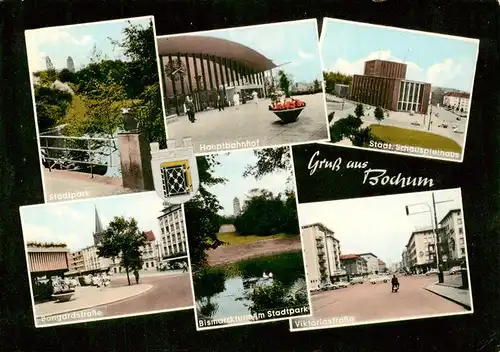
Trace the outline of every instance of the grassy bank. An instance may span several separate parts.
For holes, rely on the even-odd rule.
[[[273,235],[266,236],[250,235],[246,235],[244,236],[234,232],[226,233],[218,234],[217,237],[220,240],[230,245],[249,243],[251,243],[263,240],[278,239],[297,238],[299,235],[291,235],[282,233]]]

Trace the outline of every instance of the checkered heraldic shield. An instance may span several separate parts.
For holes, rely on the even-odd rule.
[[[168,162],[162,163],[160,166],[162,182],[163,192],[166,198],[176,196],[185,195],[189,195],[192,191],[192,185],[189,164],[188,160],[180,160],[182,161]]]

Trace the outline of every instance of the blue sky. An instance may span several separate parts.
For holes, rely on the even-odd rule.
[[[50,27],[25,31],[28,58],[30,71],[34,72],[46,69],[45,57],[49,56],[53,64],[56,69],[62,69],[67,67],[66,61],[68,56],[72,57],[77,70],[85,66],[89,63],[92,56],[93,49],[95,44],[97,49],[105,58],[112,59],[125,59],[121,49],[113,46],[109,38],[119,41],[123,39],[123,29],[129,25],[129,21],[135,25],[149,26],[149,21],[154,17],[143,17],[139,18],[105,22],[99,22],[81,25],[77,25],[56,27]]]
[[[357,198],[344,200],[299,204],[299,218],[302,226],[318,222],[322,223],[333,231],[335,236],[340,242],[342,254],[353,254],[370,252],[376,255],[388,265],[401,261],[401,254],[411,234],[416,229],[431,228],[431,218],[426,205],[420,205],[409,208],[412,213],[425,212],[417,215],[407,216],[405,210],[406,205],[418,203],[432,204],[431,192],[406,193],[405,194],[364,198]],[[436,202],[452,200],[449,202],[436,205],[438,222],[452,209],[462,209],[462,204],[460,188],[447,190],[434,191]],[[465,213],[464,218],[465,225],[467,220]],[[353,221],[354,216],[358,221]]]
[[[233,215],[233,201],[234,197],[238,197],[240,201],[240,205],[243,206],[246,196],[250,190],[256,188],[269,190],[275,194],[282,192],[294,185],[286,184],[287,179],[291,174],[292,171],[282,171],[267,175],[258,181],[252,176],[245,178],[242,175],[248,165],[254,165],[258,162],[252,150],[235,151],[228,154],[224,153],[217,156],[220,165],[214,168],[214,176],[227,179],[226,184],[220,184],[207,189],[217,197],[223,209],[219,214],[229,215]]]
[[[476,64],[479,41],[475,40],[429,34],[421,32],[407,31],[389,27],[367,25],[360,23],[329,19],[325,19],[322,36],[321,50],[325,71],[339,71],[346,74],[362,74],[364,61],[371,59],[381,59],[402,62],[408,64],[407,79],[429,82],[434,86],[438,86],[457,89],[469,92],[471,91]]]
[[[195,33],[198,35],[221,38],[233,41],[246,46],[260,53],[270,59],[278,65],[290,62],[290,63],[280,68],[293,76],[295,82],[300,82],[309,83],[317,79],[322,79],[321,61],[317,42],[318,38],[317,20],[311,20],[287,22],[276,24],[246,27],[221,30],[199,33]]]
[[[95,228],[94,213],[94,206],[98,210],[102,224],[105,227],[115,216],[134,217],[138,222],[139,229],[143,231],[152,230],[157,239],[161,238],[157,218],[161,213],[163,203],[155,191],[135,194],[75,201],[60,203],[54,203],[31,206],[21,208],[23,233],[25,241],[55,242],[65,242],[72,251],[93,245],[92,235]]]

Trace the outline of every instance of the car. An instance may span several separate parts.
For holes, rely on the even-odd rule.
[[[379,283],[381,282],[386,283],[390,281],[390,279],[389,277],[384,275],[379,275],[381,276],[373,276],[370,280],[371,283],[374,284]]]
[[[342,288],[346,288],[348,287],[348,283],[340,281],[333,283],[333,287],[334,286],[338,289]]]
[[[449,127],[448,126],[447,124],[443,123],[439,125],[438,126],[438,127],[445,128]]]
[[[459,117],[456,118],[457,121],[461,121],[461,118]]]
[[[350,282],[351,285],[359,284],[363,284],[365,280],[363,277],[355,277],[351,279]]]
[[[465,133],[464,132],[464,130],[460,128],[456,128],[455,130],[454,128],[454,133],[461,134]]]
[[[426,272],[426,276],[429,276],[434,274],[438,274],[440,272],[436,269],[432,269]]]
[[[414,114],[414,111],[410,111],[409,115],[410,113],[410,116],[414,116],[415,112]]]
[[[321,288],[321,290],[325,291],[332,290],[336,289],[336,288],[333,284],[329,283],[328,284],[324,284]]]
[[[410,125],[419,126],[420,126],[420,123],[416,121],[414,121],[410,123],[412,124]]]
[[[438,117],[439,117],[439,113],[435,113],[435,116]]]
[[[454,266],[456,267],[452,267],[449,271],[450,276],[451,275],[455,275],[461,273],[462,269],[460,266]]]

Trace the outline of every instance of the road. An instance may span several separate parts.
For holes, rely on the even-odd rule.
[[[116,315],[133,314],[180,308],[193,306],[193,298],[189,272],[177,275],[153,275],[140,278],[140,283],[148,284],[153,286],[151,289],[140,295],[118,302],[107,305],[105,309],[106,316]],[[126,276],[113,278],[113,285],[126,284],[127,280]],[[135,282],[132,274],[131,281]]]
[[[374,285],[370,283],[359,284],[342,289],[311,294],[313,313],[314,318],[324,318],[346,316],[352,316],[356,322],[392,319],[398,319],[463,312],[468,311],[461,306],[424,289],[424,287],[436,282],[436,276],[410,276],[410,277],[399,277],[400,289],[398,293],[391,293],[391,283],[379,283]]]
[[[185,115],[167,119],[167,128],[168,138],[176,140],[176,144],[181,145],[183,138],[188,136],[192,138],[195,153],[213,152],[217,144],[225,143],[242,144],[248,143],[255,144],[239,147],[231,147],[222,149],[237,149],[261,147],[301,142],[324,140],[328,138],[327,121],[323,94],[296,96],[307,104],[296,123],[282,124],[278,117],[268,109],[270,99],[260,99],[258,106],[251,102],[240,105],[238,110],[234,107],[228,107],[223,111],[213,110],[196,113],[196,123],[190,123]]]

